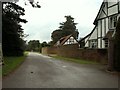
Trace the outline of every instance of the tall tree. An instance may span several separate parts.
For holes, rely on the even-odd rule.
[[[20,7],[21,6],[14,4],[16,3],[4,2],[3,4],[2,21],[2,41],[3,55],[6,56],[19,56],[23,55],[23,50],[24,52],[23,45],[24,47],[24,42],[22,38],[24,35],[22,27],[20,24],[20,23],[24,23],[28,22],[24,19],[22,19],[19,17],[25,15],[24,12],[25,12],[24,8]]]
[[[55,43],[61,38],[68,35],[72,34],[75,39],[77,39],[79,34],[78,29],[76,29],[76,27],[77,23],[74,23],[74,18],[70,16],[65,16],[66,20],[65,22],[60,23],[60,25],[59,29],[56,30],[52,32],[51,39],[52,37],[53,43]]]
[[[77,23],[74,23],[74,18],[70,16],[65,16],[66,20],[67,21],[59,24],[62,26],[58,27],[62,30],[63,34],[62,32],[63,36],[67,36],[68,35],[73,34],[74,38],[76,38],[77,40],[79,32],[78,31],[76,28]]]

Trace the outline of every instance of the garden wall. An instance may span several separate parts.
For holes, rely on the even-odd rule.
[[[57,47],[45,47],[43,48],[42,49],[42,54],[57,54]]]
[[[51,47],[43,48],[42,51],[43,54],[58,54],[56,55],[70,58],[77,58],[86,60],[90,60],[99,62],[105,64],[107,64],[108,56],[108,54],[107,49],[79,49],[79,45],[78,44],[74,44],[72,45],[66,45],[58,47]]]

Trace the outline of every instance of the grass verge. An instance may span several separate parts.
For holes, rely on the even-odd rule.
[[[14,70],[23,62],[24,62],[24,61],[28,54],[28,52],[26,52],[25,51],[24,56],[16,57],[4,57],[4,62],[6,64],[2,66],[2,75],[5,76],[7,75]]]
[[[81,64],[100,64],[98,62],[85,60],[79,59],[69,58],[58,56],[50,56],[56,59],[57,61],[57,59],[62,60],[69,61]]]

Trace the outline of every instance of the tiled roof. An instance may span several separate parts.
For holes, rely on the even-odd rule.
[[[72,34],[61,38],[60,41],[60,45],[63,45],[72,35]]]

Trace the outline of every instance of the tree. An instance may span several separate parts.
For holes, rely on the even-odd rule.
[[[78,38],[78,34],[79,34],[78,30],[76,28],[77,23],[74,23],[74,18],[70,16],[65,16],[66,20],[67,21],[59,24],[62,26],[58,27],[62,30],[63,34],[62,32],[63,36],[66,36],[72,34],[76,40]]]
[[[45,42],[41,43],[41,47],[46,47],[50,45],[48,43],[44,41]]]
[[[20,23],[24,23],[28,22],[24,19],[22,19],[19,17],[25,15],[24,12],[25,12],[24,8],[20,7],[20,6],[15,4],[15,3],[8,2],[4,2],[3,4],[2,21],[2,42],[3,46],[2,44],[3,54],[5,56],[19,56],[23,55],[24,47],[23,49],[24,43],[24,42],[22,38],[23,36],[24,38],[24,35],[22,27],[20,24]]]
[[[79,34],[78,30],[76,28],[77,23],[74,23],[74,18],[70,16],[65,16],[66,20],[65,22],[60,23],[60,25],[59,29],[56,30],[52,32],[51,39],[52,37],[53,43],[55,43],[61,38],[65,36],[69,36],[68,35],[72,34],[75,39],[77,39]]]
[[[41,8],[41,6],[40,6],[38,1],[36,2],[33,0],[25,0],[23,1],[26,6],[28,1],[32,6],[32,7],[37,8]],[[1,2],[4,2],[6,1],[9,2],[7,1],[15,3],[19,1],[20,0],[1,0]]]
[[[120,71],[120,17],[119,17],[116,29],[115,37],[114,37],[115,51],[115,57],[114,68],[119,71]]]
[[[62,31],[63,30],[58,29],[60,30],[57,30],[53,31],[51,37],[53,41],[52,43],[55,43],[63,36]]]
[[[40,44],[39,40],[31,40],[28,42],[28,46],[27,46],[29,51],[34,51],[39,52],[40,50]]]

